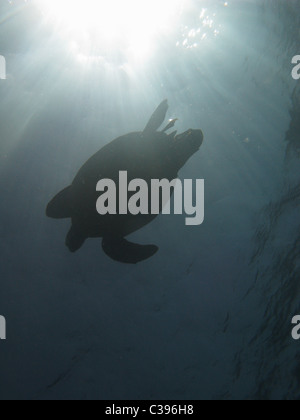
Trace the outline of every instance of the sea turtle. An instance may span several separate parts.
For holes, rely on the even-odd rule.
[[[131,133],[118,138],[104,147],[86,162],[76,176],[72,184],[61,192],[48,204],[46,212],[47,216],[56,219],[71,218],[72,226],[66,238],[66,245],[70,251],[74,252],[81,248],[87,238],[103,238],[102,245],[104,252],[112,259],[119,262],[135,264],[151,257],[158,251],[158,247],[151,245],[139,245],[127,241],[125,237],[140,229],[155,219],[156,214],[140,214],[136,215],[128,214],[109,214],[102,216],[96,211],[96,203],[100,193],[96,191],[96,186],[101,179],[108,179],[113,181],[118,185],[120,171],[128,171],[128,180],[141,179],[146,181],[149,186],[153,179],[167,179],[171,181],[177,178],[179,171],[193,154],[199,150],[203,141],[203,134],[201,130],[189,130],[178,136],[176,131],[169,134],[165,133],[175,125],[176,120],[171,120],[164,130],[157,131],[165,119],[168,108],[168,101],[164,100],[159,106],[154,113],[143,131]]]

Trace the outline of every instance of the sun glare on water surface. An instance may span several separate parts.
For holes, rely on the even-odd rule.
[[[155,46],[156,38],[161,34],[167,33],[177,21],[184,4],[188,0],[34,0],[41,10],[46,20],[55,25],[56,32],[68,41],[77,55],[89,57],[101,55],[100,51],[126,51],[126,55],[141,59],[147,58]]]

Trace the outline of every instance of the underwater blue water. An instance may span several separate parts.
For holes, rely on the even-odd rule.
[[[228,0],[191,0],[170,34],[156,38],[155,50],[140,64],[128,62],[121,48],[112,53],[96,51],[102,59],[85,65],[72,54],[53,26],[44,22],[32,3],[19,0],[0,3],[0,54],[7,59],[7,79],[0,82],[0,312],[7,320],[7,341],[0,341],[0,399],[299,399],[300,364],[298,359],[300,344],[291,338],[291,317],[300,314],[298,282],[300,278],[299,159],[300,81],[292,80],[292,57],[300,53],[300,3],[296,0]],[[169,101],[169,118],[179,118],[178,129],[202,128],[206,142],[180,173],[181,178],[205,179],[205,223],[198,227],[185,227],[183,216],[161,216],[131,238],[140,243],[156,243],[161,250],[155,257],[136,266],[118,264],[104,256],[100,240],[89,240],[78,253],[71,255],[63,243],[70,222],[46,219],[45,212],[46,203],[60,190],[70,184],[81,165],[102,146],[122,134],[143,129],[154,109],[166,97]],[[204,16],[213,21],[206,25]]]

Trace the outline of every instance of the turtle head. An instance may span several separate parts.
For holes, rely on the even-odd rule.
[[[168,135],[167,132],[175,126],[177,119],[173,119],[169,121],[167,126],[160,132],[157,131],[165,119],[168,109],[168,101],[164,100],[158,107],[151,117],[147,125],[142,134],[143,140],[148,140],[148,144],[151,145],[150,149],[147,153],[151,153],[151,148],[155,146],[155,153],[159,153],[163,156],[168,156],[174,163],[174,168],[178,170],[183,167],[186,162],[199,150],[203,142],[204,137],[202,131],[199,129],[195,130],[191,129],[179,135],[178,136],[176,131]]]
[[[204,139],[202,130],[198,129],[197,130],[189,129],[189,130],[179,135],[174,136],[174,140],[173,146],[176,157],[176,160],[180,166],[180,168],[183,167],[186,162],[199,150],[203,143]]]

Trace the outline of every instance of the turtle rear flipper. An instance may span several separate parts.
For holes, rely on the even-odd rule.
[[[86,239],[86,237],[82,235],[79,231],[72,226],[66,238],[66,245],[72,253],[73,253],[79,250],[83,245]]]
[[[151,258],[157,252],[159,248],[153,245],[141,245],[132,243],[123,238],[110,236],[108,236],[103,238],[102,246],[105,253],[111,258],[116,261],[129,264],[136,264],[147,259]]]
[[[58,219],[71,218],[72,216],[72,196],[71,191],[72,187],[70,186],[69,186],[62,191],[54,197],[54,198],[48,205],[46,211],[46,215],[51,218]]]

